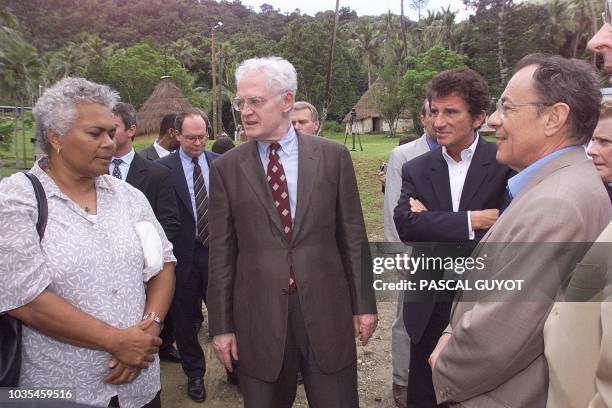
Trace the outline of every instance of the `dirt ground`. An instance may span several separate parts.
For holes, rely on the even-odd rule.
[[[391,327],[395,314],[395,302],[378,302],[379,321],[378,328],[366,348],[359,345],[357,350],[360,406],[366,408],[391,408],[395,406],[391,394]],[[207,330],[205,322],[200,334],[200,341],[205,352],[207,367],[205,379],[205,384],[208,396],[206,401],[201,404],[196,403],[189,399],[186,393],[186,378],[182,371],[180,364],[175,363],[163,362],[161,366],[162,374],[162,408],[239,408],[243,407],[241,395],[237,387],[229,385],[225,382],[225,371],[215,357],[210,341],[206,336]],[[300,408],[308,407],[303,388],[300,385],[294,407]]]

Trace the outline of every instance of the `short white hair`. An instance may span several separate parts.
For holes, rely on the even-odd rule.
[[[254,58],[243,61],[236,70],[235,76],[237,86],[245,75],[258,72],[263,72],[266,76],[268,80],[268,86],[278,93],[287,92],[291,92],[294,96],[297,91],[297,74],[293,65],[288,61],[279,57],[272,56],[264,58]]]
[[[77,118],[76,105],[83,103],[95,103],[105,106],[111,111],[119,100],[119,94],[108,86],[95,83],[82,78],[68,77],[59,81],[47,89],[37,101],[32,111],[37,124],[37,142],[45,154],[50,154],[51,146],[47,136],[47,130],[51,130],[61,136],[65,135],[73,126]]]

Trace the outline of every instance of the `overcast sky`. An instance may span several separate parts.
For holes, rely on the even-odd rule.
[[[335,10],[335,0],[240,0],[245,5],[252,6],[255,11],[260,12],[259,6],[264,3],[270,4],[283,12],[292,12],[298,7],[302,13],[313,15],[320,11],[331,10]],[[394,14],[400,15],[400,0],[340,0],[340,7],[345,7],[347,6],[356,11],[359,16],[368,15],[378,15],[385,14],[389,9]],[[450,5],[451,10],[457,12],[457,21],[465,19],[469,13],[461,0],[429,0],[428,9],[435,11],[439,11],[442,7],[446,8]],[[408,6],[409,0],[405,0],[405,13],[411,20],[417,20],[417,13]]]

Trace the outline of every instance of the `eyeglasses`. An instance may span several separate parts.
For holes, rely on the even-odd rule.
[[[190,142],[194,142],[197,140],[202,141],[208,138],[208,137],[207,133],[206,135],[192,135],[186,136],[188,135],[183,135],[183,139],[184,138]]]
[[[604,5],[604,11],[601,16],[602,16],[602,20],[604,25],[606,24],[610,25],[612,20],[611,18],[612,0],[605,0]]]
[[[497,100],[496,107],[497,112],[499,113],[500,119],[506,118],[508,111],[515,110],[519,107],[530,106],[552,106],[552,103],[542,102],[535,102],[521,103],[509,104],[506,102],[504,102],[501,98]]]
[[[236,97],[232,101],[232,105],[234,109],[239,112],[244,108],[245,104],[247,104],[253,109],[258,109],[262,107],[267,101],[267,99],[263,97],[259,96],[249,97],[244,99]]]

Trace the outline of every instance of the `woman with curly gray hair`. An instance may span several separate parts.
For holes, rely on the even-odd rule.
[[[36,228],[38,208],[32,185],[23,173],[16,174],[0,182],[0,305],[0,312],[5,312],[23,322],[20,387],[61,387],[73,390],[77,402],[96,406],[129,408],[159,406],[160,370],[157,354],[161,341],[158,337],[174,291],[174,259],[172,248],[144,195],[128,184],[107,174],[115,146],[114,138],[115,128],[111,111],[119,96],[108,87],[79,78],[65,78],[52,86],[41,96],[33,110],[38,127],[37,140],[46,155],[30,171],[42,184],[48,205],[48,218],[45,232],[40,243]],[[153,257],[143,235],[155,241]]]

